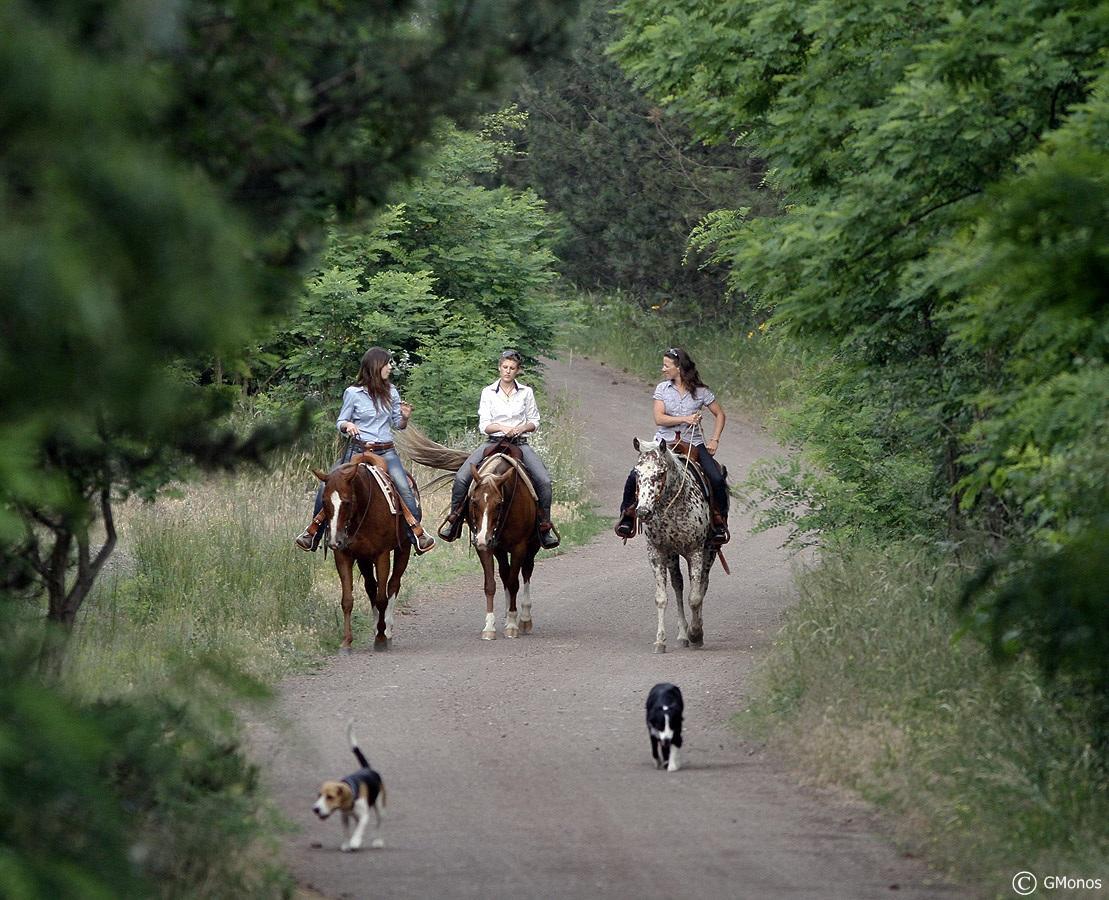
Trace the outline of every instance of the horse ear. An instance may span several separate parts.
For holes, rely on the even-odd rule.
[[[660,438],[659,443],[659,447],[660,451],[664,451],[668,450],[665,438]]]
[[[326,473],[321,470],[317,468],[314,468],[310,471],[322,482],[326,482],[328,477]]]
[[[640,451],[640,442],[637,436],[633,438],[633,444],[636,451]]]
[[[477,466],[471,463],[471,468],[472,478],[476,481],[480,481],[481,477]]]

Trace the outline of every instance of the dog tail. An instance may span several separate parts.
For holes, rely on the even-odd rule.
[[[354,722],[352,718],[348,723],[347,733],[351,748],[357,760],[363,768],[370,768],[369,764],[358,745],[357,739],[354,733]]]

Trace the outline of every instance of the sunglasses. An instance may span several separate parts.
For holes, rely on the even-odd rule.
[[[519,362],[523,361],[519,352],[510,349],[502,352],[500,356],[500,360],[510,359]]]
[[[672,358],[676,360],[680,359],[679,354],[679,350],[676,348],[670,348],[664,351],[664,355]]]

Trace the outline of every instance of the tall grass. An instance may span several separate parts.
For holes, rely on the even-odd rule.
[[[958,628],[952,609],[966,571],[932,551],[900,547],[880,550],[857,549],[829,556],[798,579],[799,597],[760,672],[755,702],[737,721],[768,738],[820,782],[847,785],[894,813],[905,837],[924,849],[930,861],[990,895],[1010,895],[1009,880],[1016,871],[1102,876],[1109,851],[1109,776],[1090,743],[1091,725],[1066,697],[1045,687],[1035,668],[1022,662],[1000,671],[976,641],[952,639]]]
[[[295,549],[292,540],[309,521],[318,481],[309,471],[312,466],[325,470],[341,455],[341,444],[329,434],[307,450],[289,451],[267,472],[214,477],[185,486],[152,504],[129,502],[119,513],[119,550],[86,604],[70,648],[65,678],[77,694],[88,699],[173,690],[180,659],[220,656],[263,683],[275,683],[283,674],[315,665],[335,650],[342,635],[338,580],[331,560]],[[551,471],[556,494],[552,515],[563,536],[562,552],[592,537],[603,522],[589,511],[587,462],[574,435],[579,431],[571,404],[559,397],[543,402],[544,424],[532,443]],[[437,586],[480,567],[466,539],[450,544],[440,541],[433,553],[411,559],[403,581],[401,601],[429,593]],[[449,507],[450,481],[423,496],[424,523],[434,531]],[[359,581],[355,583],[355,640],[370,639],[372,609]],[[476,433],[458,436],[453,446],[474,447],[480,439]],[[443,473],[416,467],[415,478],[422,484]]]
[[[576,320],[563,334],[563,344],[568,351],[599,358],[611,365],[649,381],[658,380],[661,356],[666,349],[676,346],[685,348],[696,362],[702,378],[721,397],[743,398],[744,412],[760,416],[786,400],[791,378],[799,372],[802,362],[798,354],[782,347],[765,326],[753,328],[683,321],[663,310],[645,310],[624,297],[587,295],[578,302]]]

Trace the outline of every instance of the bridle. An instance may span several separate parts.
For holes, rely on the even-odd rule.
[[[502,502],[501,509],[496,523],[490,536],[489,545],[491,548],[496,546],[500,532],[508,515],[508,513],[513,503],[520,478],[519,473],[514,464],[510,472],[515,476],[512,482],[512,491],[507,500]],[[471,534],[474,528],[471,524]]]

